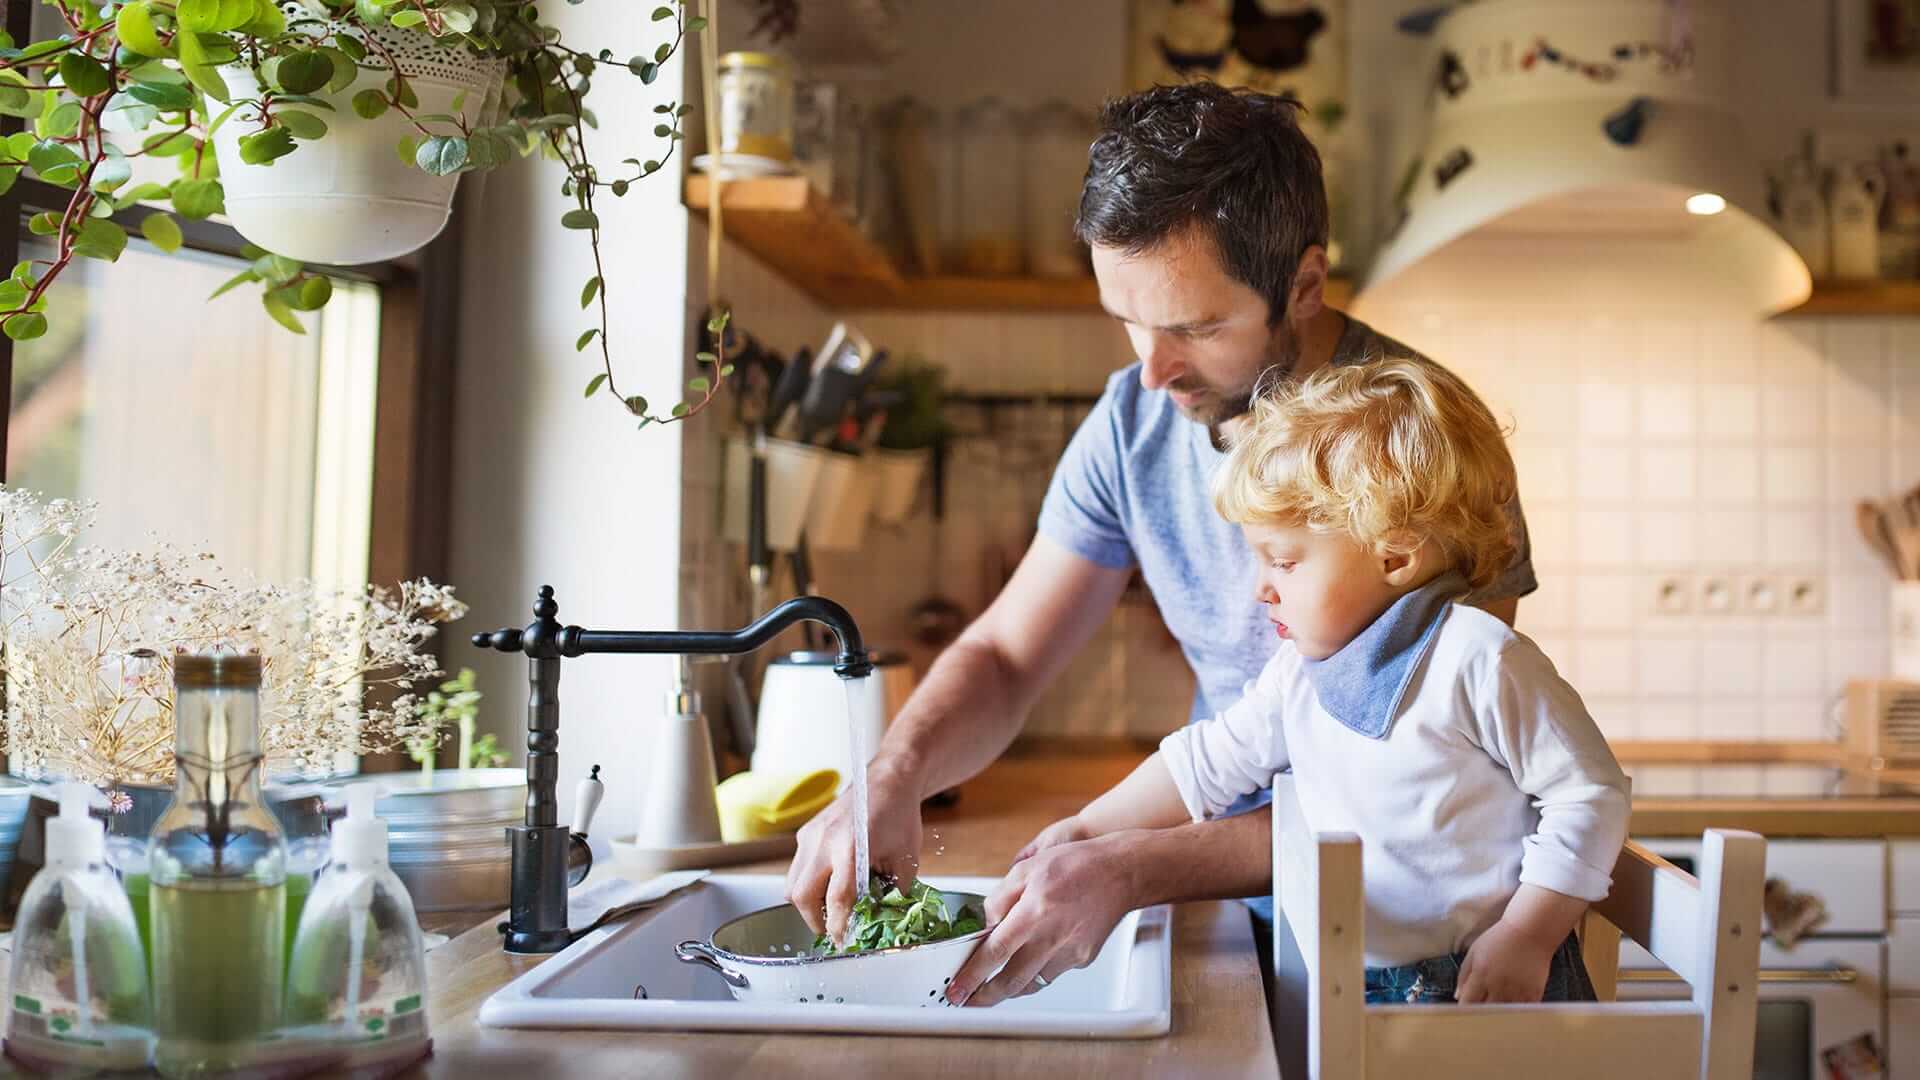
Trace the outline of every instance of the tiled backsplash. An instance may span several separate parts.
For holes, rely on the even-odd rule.
[[[1847,679],[1885,671],[1887,578],[1853,532],[1852,503],[1920,483],[1920,319],[1827,318],[1747,322],[1611,317],[1545,309],[1432,310],[1398,327],[1404,339],[1467,376],[1511,429],[1542,589],[1521,603],[1520,626],[1549,652],[1614,738],[1804,739],[1830,734],[1830,704]],[[937,538],[927,503],[900,529],[873,529],[859,554],[817,556],[817,589],[847,604],[875,643],[906,644],[908,611],[935,588],[975,615],[996,591],[1031,531],[1032,516],[1069,418],[1054,409],[997,415],[997,430],[971,409],[956,416],[973,434],[954,449],[947,478],[947,512]],[[876,341],[947,365],[953,388],[974,393],[1091,394],[1130,356],[1124,336],[1105,316],[866,312],[848,315]],[[1036,708],[1029,734],[1154,735],[1185,720],[1191,676],[1146,599],[1128,600]],[[732,621],[746,615],[738,556],[691,516],[720,499],[716,456],[689,446],[687,540],[687,620]],[[723,279],[743,325],[783,350],[821,341],[833,316],[736,252]],[[1752,579],[1811,582],[1822,593],[1820,614],[1705,613],[1698,589],[1709,577],[1726,580],[1739,599]],[[1655,613],[1655,595],[1671,579],[1693,590],[1687,614]]]

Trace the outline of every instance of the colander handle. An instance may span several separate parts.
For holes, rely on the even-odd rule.
[[[750,986],[747,977],[720,964],[716,951],[705,942],[691,940],[680,943],[675,950],[677,958],[684,963],[702,965],[710,968],[721,976],[728,985],[736,989],[746,989]]]

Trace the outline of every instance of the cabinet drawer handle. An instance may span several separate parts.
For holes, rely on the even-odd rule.
[[[1763,968],[1758,971],[1758,980],[1763,983],[1808,984],[1851,984],[1859,979],[1858,970],[1849,967],[1834,965],[1826,967],[1802,968]],[[1616,982],[1639,982],[1656,983],[1685,981],[1677,974],[1666,969],[1623,969],[1617,972]]]

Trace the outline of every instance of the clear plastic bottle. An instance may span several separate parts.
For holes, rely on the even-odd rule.
[[[5,1054],[36,1071],[57,1073],[138,1070],[147,1066],[153,1045],[147,975],[142,947],[129,901],[105,858],[105,826],[88,816],[94,790],[83,783],[62,784],[60,814],[46,823],[47,862],[25,890],[16,920],[11,965],[11,997],[5,1037]]]
[[[327,1029],[349,1053],[341,1069],[357,1079],[396,1074],[428,1054],[432,1048],[426,1013],[427,976],[423,944],[411,897],[388,863],[388,824],[373,814],[379,788],[368,781],[348,788],[348,814],[332,826],[332,860],[315,881],[296,934],[287,987],[287,1017],[306,1037]]]

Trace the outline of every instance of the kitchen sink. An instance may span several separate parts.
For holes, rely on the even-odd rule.
[[[1171,939],[1170,910],[1163,906],[1132,912],[1116,928],[1091,966],[1066,974],[1037,993],[990,1008],[966,1009],[817,1004],[752,1004],[734,1001],[717,972],[677,961],[673,948],[684,940],[703,939],[730,919],[783,902],[784,878],[773,875],[713,875],[622,923],[596,930],[495,993],[481,1006],[479,1022],[494,1027],[746,1031],[780,1030],[868,1034],[1069,1038],[1141,1038],[1165,1035],[1170,1027]],[[930,881],[942,889],[989,894],[997,881],[990,878],[935,878]]]

